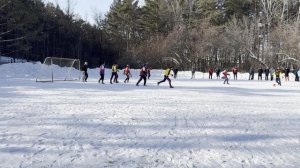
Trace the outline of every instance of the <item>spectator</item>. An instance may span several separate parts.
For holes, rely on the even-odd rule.
[[[270,68],[270,72],[271,80],[272,82],[274,78],[274,72],[275,72],[274,68]]]
[[[268,80],[268,78],[270,71],[268,67],[266,67],[265,72],[265,80]]]
[[[289,77],[290,69],[289,68],[285,68],[285,81],[289,81]]]
[[[178,68],[176,68],[173,70],[174,74],[174,78],[177,78],[178,70],[179,72]]]
[[[232,70],[234,76],[234,80],[237,80],[237,76],[238,70],[235,66]]]
[[[217,79],[220,79],[220,73],[221,71],[219,67],[216,69],[216,73]]]
[[[259,68],[258,71],[258,80],[262,80],[263,69],[261,68]]]
[[[249,71],[249,80],[254,80],[254,76],[255,72],[253,67],[251,67]]]
[[[192,71],[192,75],[191,79],[195,79],[195,75],[196,69],[194,68],[192,68],[191,73]]]
[[[209,68],[208,71],[209,75],[209,79],[212,79],[213,72],[213,68]]]

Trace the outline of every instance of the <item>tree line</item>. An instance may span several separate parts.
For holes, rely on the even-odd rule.
[[[137,69],[141,64],[147,63],[154,68],[162,68],[168,65],[172,65],[184,70],[195,68],[204,72],[209,67],[220,67],[224,68],[237,67],[241,70],[247,70],[251,68],[270,67],[279,67],[300,68],[300,31],[299,27],[300,13],[300,0],[183,0],[144,0],[144,5],[140,6],[138,0],[114,0],[108,13],[104,16],[95,13],[95,24],[92,25],[68,10],[64,10],[50,3],[45,4],[40,0],[0,0],[0,54],[26,58],[30,60],[42,60],[46,57],[51,56],[73,58],[78,58],[83,61],[87,61],[93,66],[98,66],[102,63],[109,65],[116,63],[123,65],[129,64]]]
[[[0,56],[9,56],[13,58],[18,58],[33,61],[42,61],[47,57],[55,57],[74,58],[90,62],[92,67],[104,62],[110,63],[114,62],[117,51],[115,51],[109,41],[105,39],[104,32],[100,28],[85,21],[72,11],[70,6],[66,9],[61,9],[60,6],[49,3],[45,4],[42,0],[0,0]]]
[[[244,70],[249,70],[251,66],[255,68],[262,67],[284,67],[299,68],[300,34],[299,26],[300,12],[300,0],[225,0],[145,0],[145,6],[139,7],[136,0],[115,0],[103,23],[103,29],[109,36],[112,42],[119,52],[118,61],[122,64],[128,63],[135,64],[146,62],[156,67],[161,67],[172,64],[183,69],[188,69],[195,68],[203,71],[210,67],[221,67],[228,68],[234,66]]]

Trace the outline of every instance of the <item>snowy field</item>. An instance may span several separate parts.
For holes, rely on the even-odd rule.
[[[30,168],[51,167],[87,167],[91,168],[108,167],[124,167],[128,168],[141,167],[166,167],[170,168],[185,167],[201,168],[206,167],[218,167],[261,168],[270,167],[296,168],[300,166],[300,83],[292,81],[288,82],[283,81],[281,86],[272,86],[274,82],[245,80],[249,74],[238,74],[243,80],[236,81],[230,80],[230,85],[223,85],[222,80],[208,80],[205,74],[196,74],[196,79],[191,81],[189,72],[179,73],[178,79],[172,81],[175,88],[171,90],[165,82],[156,87],[156,82],[162,79],[161,71],[154,71],[153,76],[146,87],[142,86],[136,87],[137,71],[129,84],[122,83],[110,85],[107,79],[111,76],[107,70],[105,85],[98,84],[98,69],[89,69],[90,78],[86,84],[78,81],[71,82],[35,83],[35,77],[40,68],[40,64],[20,63],[0,65],[0,168],[26,167]],[[120,81],[124,81],[124,76],[120,73]]]

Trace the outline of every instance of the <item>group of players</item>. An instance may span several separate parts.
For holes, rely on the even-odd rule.
[[[140,70],[140,77],[136,84],[136,86],[139,86],[140,83],[143,79],[143,85],[146,86],[147,80],[148,79],[150,79],[152,67],[148,67],[147,64],[144,64]],[[173,66],[167,67],[164,71],[164,79],[156,83],[158,85],[166,81],[166,79],[169,83],[170,88],[174,88],[171,83],[171,79],[169,77],[170,75],[174,76],[171,73],[171,71],[174,71],[172,67]],[[110,84],[117,83],[119,83],[118,78],[119,77],[118,74],[119,70],[118,69],[118,64],[113,64],[111,69],[112,71],[110,79]],[[104,84],[105,69],[105,65],[103,64],[99,67],[99,71],[100,77],[98,81],[99,84]],[[128,83],[130,79],[132,76],[129,65],[127,65],[123,71],[123,73],[126,77],[124,81],[124,83]],[[85,62],[82,68],[82,70],[84,73],[83,82],[86,82],[88,77],[88,73],[87,72],[88,66],[87,62]]]
[[[279,67],[275,69],[271,68],[269,68],[264,69],[260,68],[258,70],[258,80],[262,80],[262,75],[264,71],[265,75],[265,80],[269,80],[268,78],[270,74],[271,81],[272,81],[275,75],[275,80],[278,85],[281,85],[281,77],[282,71]],[[148,67],[146,63],[141,67],[139,76],[140,76],[139,80],[137,81],[136,86],[139,86],[140,83],[143,79],[143,85],[146,86],[147,80],[148,79],[149,80],[150,79],[152,67]],[[164,70],[164,77],[161,81],[157,82],[157,85],[161,84],[167,80],[169,84],[170,88],[174,88],[171,83],[171,80],[169,76],[174,74],[174,78],[176,78],[178,71],[178,69],[174,69],[172,68],[174,67],[170,66]],[[224,79],[224,84],[229,84],[229,72],[226,68],[222,73],[219,67],[215,71],[218,80],[220,78]],[[118,68],[118,64],[113,64],[111,69],[112,71],[110,79],[110,84],[117,83],[119,83],[118,78],[118,72],[119,72]],[[132,76],[129,65],[128,65],[124,68],[123,73],[126,77],[124,81],[124,83],[128,83],[130,79]],[[99,72],[100,76],[98,83],[104,84],[105,66],[103,63],[99,68]],[[88,75],[87,71],[88,67],[87,62],[85,62],[82,68],[82,70],[84,73],[83,82],[87,82]],[[237,67],[233,67],[231,70],[234,77],[234,80],[238,80],[237,79],[238,70]],[[251,68],[249,72],[249,80],[253,80],[254,78],[254,70],[251,66]],[[286,68],[284,71],[286,81],[290,79],[289,78],[290,69]],[[213,79],[212,78],[214,72],[214,69],[212,68],[208,68],[209,79]],[[195,78],[195,71],[196,71],[193,67],[192,72],[192,79]],[[299,82],[299,78],[298,73],[295,73],[295,80]],[[220,76],[221,72],[223,76],[221,78]],[[173,71],[173,74],[171,74],[171,71]]]

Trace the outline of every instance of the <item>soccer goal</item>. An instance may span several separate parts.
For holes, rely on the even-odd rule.
[[[80,67],[80,60],[78,59],[63,58],[55,57],[46,57],[43,64],[41,64],[41,68],[39,70],[36,78],[36,82],[45,82],[64,81],[69,81],[80,80],[80,74],[81,76]]]

